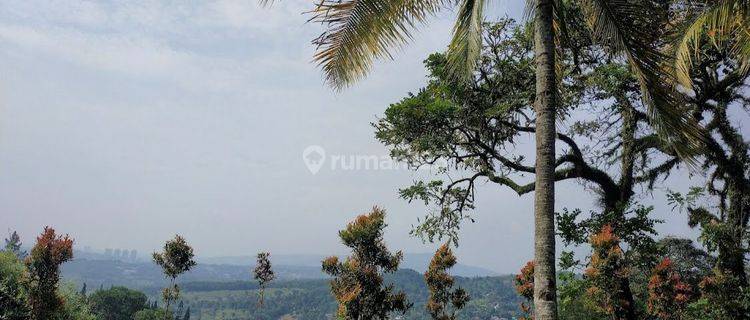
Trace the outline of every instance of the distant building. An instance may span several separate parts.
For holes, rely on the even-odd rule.
[[[136,262],[137,260],[137,250],[134,249],[130,251],[130,261],[132,262]]]
[[[113,259],[113,250],[110,248],[106,248],[104,254],[107,259]]]
[[[113,259],[116,260],[121,260],[121,253],[122,253],[121,249],[118,248],[114,250]]]

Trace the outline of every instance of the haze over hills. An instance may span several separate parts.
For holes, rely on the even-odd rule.
[[[272,258],[277,279],[270,284],[264,309],[258,308],[256,300],[258,285],[250,276],[255,263],[255,257],[247,256],[202,258],[194,268],[180,277],[179,282],[183,293],[180,301],[190,307],[196,319],[277,319],[292,315],[297,319],[316,320],[330,319],[336,308],[335,300],[330,294],[329,281],[321,271],[320,265],[321,255],[277,255]],[[152,301],[160,301],[160,291],[167,283],[161,269],[152,262],[141,257],[136,261],[123,261],[119,259],[102,259],[100,255],[81,253],[77,258],[62,265],[63,280],[74,282],[80,288],[85,283],[91,292],[116,286],[124,286],[144,292]],[[483,320],[488,319],[510,319],[518,315],[517,306],[520,300],[513,288],[513,276],[490,276],[495,272],[479,267],[457,265],[454,274],[465,274],[470,276],[457,276],[457,284],[468,291],[472,298],[459,319]],[[402,268],[395,273],[385,275],[386,282],[394,284],[398,290],[404,290],[415,305],[402,319],[425,320],[429,318],[424,308],[428,294],[422,273],[431,259],[429,254],[406,254]]]
[[[336,308],[336,303],[330,293],[329,282],[314,263],[315,255],[279,255],[274,266],[277,277],[268,288],[266,303],[262,309],[258,307],[256,299],[258,284],[251,279],[251,265],[245,263],[255,260],[244,257],[220,257],[202,260],[193,270],[179,277],[182,294],[181,302],[190,307],[196,319],[279,319],[293,314],[295,319],[316,320],[330,319]],[[161,270],[155,264],[143,259],[139,262],[128,262],[116,260],[94,260],[79,258],[62,265],[62,273],[64,280],[74,282],[80,287],[85,283],[91,292],[116,286],[124,286],[144,292],[153,301],[160,301],[160,293],[166,282]],[[473,298],[462,312],[460,319],[482,320],[491,319],[511,319],[518,315],[518,304],[520,300],[513,288],[513,275],[486,277],[456,277],[457,284],[468,291]],[[428,294],[421,272],[402,267],[395,273],[385,275],[386,282],[394,284],[398,290],[404,290],[415,305],[402,319],[417,320],[430,319],[424,308]],[[406,255],[412,265],[421,266],[426,261],[424,255]],[[472,272],[485,270],[477,267],[463,266],[463,270]],[[221,262],[225,264],[211,264],[207,262]],[[280,263],[292,263],[298,265],[284,265]]]
[[[326,257],[322,255],[306,254],[271,254],[271,260],[274,265],[285,266],[310,267],[320,269],[321,261]],[[255,256],[224,256],[222,257],[200,257],[197,259],[199,263],[217,265],[232,265],[247,266],[255,264]],[[433,254],[425,253],[405,253],[404,258],[400,267],[404,269],[411,269],[421,273],[426,271]],[[485,268],[458,263],[457,265],[452,268],[452,273],[457,276],[468,277],[497,276],[498,273]]]
[[[77,253],[76,258],[72,261],[63,265],[62,270],[63,277],[79,284],[86,283],[90,286],[102,286],[121,285],[133,288],[143,288],[165,284],[164,277],[160,269],[153,263],[145,257],[131,258],[128,254],[127,259],[116,259],[97,253],[87,251]],[[192,270],[181,277],[181,282],[190,282],[194,281],[215,282],[244,281],[250,279],[250,272],[255,264],[255,256],[235,256],[233,257],[221,257],[197,258],[198,265]],[[321,270],[320,264],[324,256],[320,255],[271,255],[271,260],[278,280],[321,279],[328,277]],[[432,255],[428,254],[406,254],[400,269],[409,269],[422,273],[426,270]],[[497,276],[498,274],[490,270],[480,267],[457,264],[452,270],[453,275],[465,277],[476,277]]]

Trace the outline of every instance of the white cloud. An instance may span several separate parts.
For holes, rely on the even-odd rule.
[[[7,7],[0,14],[17,19],[2,19],[7,23],[0,23],[0,49],[7,51],[19,50],[21,55],[31,54],[42,55],[46,59],[58,59],[106,73],[110,72],[132,77],[170,81],[193,90],[237,90],[251,83],[261,86],[271,73],[298,73],[302,69],[312,69],[306,58],[307,38],[298,31],[295,38],[284,38],[285,32],[270,35],[261,30],[279,29],[284,14],[288,14],[289,6],[263,14],[257,6],[238,1],[217,1],[198,8],[167,8],[155,1],[104,8],[100,5],[82,5],[67,7],[62,5],[42,6],[36,21],[27,13],[30,9],[26,3]],[[196,41],[191,45],[183,45],[179,42],[191,37],[205,39]],[[230,46],[233,51],[242,48],[238,53],[222,51],[221,45]],[[249,34],[238,43],[236,35]],[[286,43],[279,43],[275,39],[279,34]],[[50,11],[50,7],[62,9]],[[209,14],[197,14],[204,11]],[[252,54],[259,51],[263,54]]]

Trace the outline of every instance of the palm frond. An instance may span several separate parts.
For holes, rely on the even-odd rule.
[[[736,37],[731,52],[738,61],[741,73],[747,75],[750,71],[750,1],[744,1],[739,8],[739,13],[737,19],[737,28]]]
[[[747,76],[750,72],[750,19],[747,19],[748,23],[747,23],[745,28],[741,32],[736,41],[736,46],[735,50],[739,65],[741,74]]]
[[[273,0],[258,0],[259,5],[264,8],[272,6],[275,1]]]
[[[536,6],[536,0],[525,0],[524,10],[522,16],[522,20],[527,22],[532,20],[535,14]]]
[[[750,1],[744,0],[723,0],[715,4],[707,7],[686,24],[675,47],[675,72],[678,83],[688,89],[692,89],[692,81],[690,73],[694,57],[698,55],[702,39],[707,39],[714,46],[721,47],[728,39],[738,37],[730,51],[740,60],[747,60],[748,56],[742,52],[749,45],[741,40],[743,31],[747,32],[750,21]]]
[[[652,124],[656,130],[675,150],[681,158],[689,163],[693,163],[695,153],[701,146],[705,138],[703,131],[681,108],[681,96],[674,89],[674,80],[665,67],[665,61],[670,61],[669,57],[661,53],[648,39],[652,39],[651,30],[644,30],[636,21],[648,14],[646,8],[632,1],[626,0],[583,0],[582,5],[595,40],[608,47],[615,53],[625,55],[638,78],[642,91],[642,100],[647,107]]]
[[[447,64],[448,70],[452,76],[458,80],[463,81],[470,80],[476,66],[477,61],[481,53],[482,45],[482,26],[483,20],[484,0],[463,0],[460,5],[456,22],[453,31],[453,37],[448,48],[447,57],[448,59]]]
[[[390,50],[401,46],[411,39],[411,31],[429,16],[445,6],[449,0],[321,0],[311,12],[312,16],[310,20],[325,25],[326,30],[312,42],[318,46],[314,59],[322,68],[328,83],[336,89],[341,89],[365,76],[370,70],[375,58],[391,58]]]

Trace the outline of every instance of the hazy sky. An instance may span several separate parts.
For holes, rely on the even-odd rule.
[[[379,63],[370,77],[348,90],[336,94],[324,85],[320,71],[311,61],[313,47],[309,41],[319,33],[319,26],[305,23],[312,2],[285,0],[270,9],[259,9],[255,1],[4,1],[0,7],[0,234],[9,229],[18,230],[28,245],[46,224],[74,237],[78,246],[129,248],[149,253],[176,233],[184,235],[201,256],[250,255],[262,249],[280,253],[344,253],[336,234],[349,219],[377,204],[389,210],[387,236],[390,247],[412,252],[427,252],[433,249],[407,233],[426,208],[418,203],[409,204],[399,199],[396,191],[421,175],[404,170],[331,170],[329,160],[315,176],[309,172],[301,156],[308,145],[322,146],[328,155],[388,155],[375,139],[371,125],[390,103],[425,84],[424,57],[446,46],[453,13],[438,18],[417,33],[416,41],[396,56],[396,60]],[[509,190],[489,184],[481,189],[474,215],[478,222],[463,227],[459,258],[466,263],[487,267],[500,272],[513,272],[532,257],[531,194],[520,198]],[[591,207],[595,199],[574,182],[558,186],[558,207]],[[667,233],[686,234],[685,219],[661,206],[659,212],[669,221],[659,229]],[[519,16],[522,1],[498,1],[492,10],[499,15]],[[655,203],[663,203],[663,195],[654,194]]]

